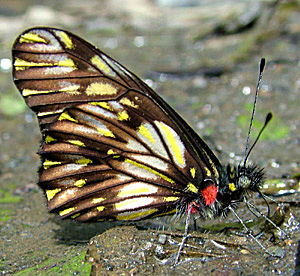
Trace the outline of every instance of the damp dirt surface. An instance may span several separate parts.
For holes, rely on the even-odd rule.
[[[81,2],[43,1],[37,6],[34,1],[9,1],[0,5],[0,268],[1,275],[147,275],[154,273],[161,275],[258,275],[297,275],[299,271],[299,176],[300,136],[299,129],[300,57],[299,52],[300,34],[299,1],[242,1],[234,6],[230,1],[203,1],[181,1],[182,5],[171,4],[166,1],[88,1]],[[269,199],[271,213],[279,216],[278,225],[289,234],[283,239],[278,232],[255,217],[243,204],[236,210],[266,249],[279,257],[271,257],[249,236],[233,215],[213,221],[197,221],[196,231],[190,226],[191,237],[187,240],[178,264],[174,267],[174,259],[184,232],[184,219],[159,218],[126,225],[108,222],[84,224],[61,220],[47,211],[43,193],[36,184],[40,162],[37,153],[41,136],[36,119],[31,111],[23,104],[23,100],[14,86],[9,67],[10,51],[14,38],[27,28],[40,25],[64,28],[83,37],[113,57],[141,77],[159,93],[205,140],[224,164],[239,162],[243,155],[258,74],[258,65],[261,57],[266,57],[267,62],[257,106],[252,141],[264,121],[266,114],[271,110],[274,117],[250,157],[250,161],[265,168],[266,180],[270,187],[264,187],[265,193],[283,205],[283,215],[278,215],[277,205]],[[266,203],[257,195],[253,195],[251,202],[265,214],[268,210]]]

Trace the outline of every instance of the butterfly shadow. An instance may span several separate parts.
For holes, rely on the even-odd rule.
[[[84,243],[88,243],[91,238],[95,236],[99,235],[108,230],[117,226],[120,223],[114,222],[80,223],[75,221],[67,220],[62,220],[56,217],[49,219],[54,223],[60,227],[57,229],[53,229],[57,243],[59,243],[71,245]]]

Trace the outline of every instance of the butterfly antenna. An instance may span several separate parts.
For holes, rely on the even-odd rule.
[[[263,73],[265,66],[265,58],[262,58],[260,61],[259,71],[259,75],[256,89],[254,101],[251,118],[249,128],[247,137],[245,150],[244,155],[245,156],[244,160],[243,167],[245,167],[247,160],[253,147],[253,146],[251,147],[249,151],[248,152],[250,135],[253,123],[256,106],[258,95],[258,93],[260,89]],[[254,144],[256,144],[256,143],[258,139],[257,138]]]
[[[269,112],[266,117],[265,122],[263,126],[259,132],[258,136],[257,137],[247,153],[245,153],[246,155],[244,160],[243,167],[245,167],[246,163],[251,152],[258,141],[261,135],[268,124],[272,118],[273,116],[271,112]]]

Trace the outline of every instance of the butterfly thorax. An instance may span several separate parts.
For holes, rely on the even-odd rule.
[[[217,196],[216,201],[217,215],[226,215],[229,206],[234,207],[237,203],[242,202],[247,194],[251,194],[251,192],[259,192],[263,181],[263,169],[260,168],[254,165],[248,166],[233,166],[229,164],[226,168],[226,172],[220,182]]]

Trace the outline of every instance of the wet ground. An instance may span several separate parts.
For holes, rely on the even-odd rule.
[[[15,37],[26,28],[38,25],[61,27],[80,35],[105,51],[147,81],[168,103],[172,105],[213,148],[224,164],[239,161],[244,149],[258,72],[258,64],[261,57],[266,57],[267,64],[259,97],[254,125],[253,137],[263,122],[267,112],[272,111],[274,118],[249,159],[265,168],[268,185],[278,186],[292,194],[284,195],[275,187],[267,192],[277,195],[276,199],[290,206],[295,219],[289,213],[285,216],[296,223],[299,218],[299,172],[300,141],[299,128],[300,57],[299,53],[300,33],[299,1],[283,1],[275,5],[276,1],[242,1],[234,5],[229,1],[183,1],[185,7],[163,1],[115,1],[72,1],[53,1],[47,5],[40,1],[38,5],[33,1],[0,1],[0,232],[0,270],[3,275],[18,273],[22,275],[43,274],[72,274],[89,275],[90,271],[95,274],[148,274],[152,273],[200,275],[206,273],[218,275],[255,274],[259,273],[292,275],[296,270],[299,232],[295,226],[284,226],[291,236],[283,241],[272,238],[274,234],[263,232],[261,239],[264,246],[277,252],[281,258],[268,257],[251,239],[244,239],[237,234],[244,230],[231,231],[235,217],[230,217],[225,221],[198,223],[198,227],[204,228],[213,236],[191,239],[187,242],[195,247],[187,248],[181,259],[181,264],[174,269],[169,260],[178,249],[177,243],[181,240],[180,236],[163,235],[162,229],[183,233],[183,223],[169,218],[156,219],[140,223],[137,228],[108,223],[82,224],[61,220],[47,213],[44,197],[36,185],[39,159],[35,153],[38,149],[40,135],[36,119],[24,104],[12,82],[9,64],[11,46]],[[266,207],[262,200],[254,198],[254,203],[266,212]],[[249,211],[241,206],[239,214],[249,219]],[[221,227],[211,231],[210,223],[221,223]],[[271,204],[272,212],[277,207]],[[288,189],[283,184],[290,184]]]

